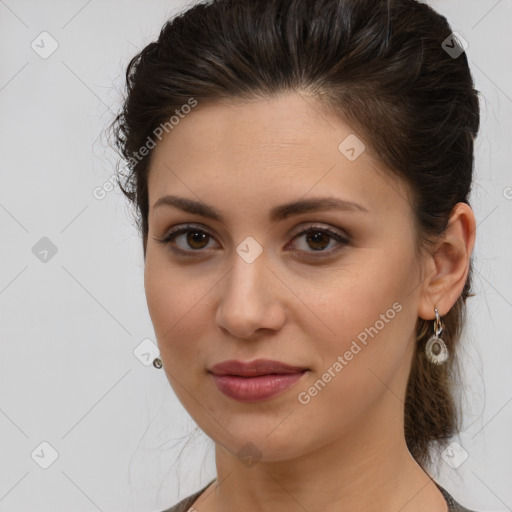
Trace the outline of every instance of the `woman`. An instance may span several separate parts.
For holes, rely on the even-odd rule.
[[[443,16],[415,0],[224,0],[195,6],[165,24],[159,37],[132,59],[127,71],[127,98],[114,126],[119,150],[128,163],[128,174],[118,174],[123,193],[136,205],[145,261],[145,291],[161,357],[156,359],[185,409],[215,444],[217,479],[168,510],[209,512],[258,511],[379,511],[424,512],[467,511],[427,474],[427,465],[459,429],[459,418],[450,387],[471,279],[471,256],[475,239],[475,218],[468,202],[472,177],[474,140],[479,129],[479,105],[463,46]]]

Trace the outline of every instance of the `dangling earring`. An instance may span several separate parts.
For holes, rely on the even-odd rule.
[[[435,334],[431,336],[427,342],[425,349],[426,356],[429,362],[438,365],[444,364],[448,359],[449,355],[447,347],[443,340],[439,337],[442,332],[443,328],[436,306],[435,308],[435,313],[434,330]]]
[[[158,369],[162,368],[162,363],[161,359],[157,357],[153,361],[153,366]]]

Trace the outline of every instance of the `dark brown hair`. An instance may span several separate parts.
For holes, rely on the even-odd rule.
[[[389,171],[389,175],[401,178],[410,189],[416,222],[417,248],[426,248],[444,232],[452,209],[459,202],[468,203],[472,179],[474,142],[479,126],[479,102],[464,51],[457,56],[446,51],[446,45],[462,50],[457,39],[447,39],[453,33],[446,19],[425,4],[412,0],[223,0],[198,4],[170,20],[163,26],[157,41],[149,44],[131,60],[126,71],[127,91],[122,110],[112,125],[116,146],[127,163],[126,172],[118,171],[118,185],[136,209],[136,223],[141,232],[145,258],[148,229],[148,199],[147,176],[152,152],[141,158],[140,150],[163,124],[170,128],[169,119],[193,99],[199,103],[226,100],[245,101],[272,96],[282,92],[303,92],[347,122],[364,141],[367,148]],[[457,432],[459,416],[453,395],[456,350],[464,320],[466,299],[470,294],[472,265],[470,261],[469,274],[462,293],[452,308],[443,318],[443,337],[450,353],[449,363],[437,367],[425,361],[424,346],[432,331],[432,322],[418,318],[416,351],[408,383],[405,407],[405,436],[410,453],[422,466],[430,461],[429,450],[433,442],[442,442]]]

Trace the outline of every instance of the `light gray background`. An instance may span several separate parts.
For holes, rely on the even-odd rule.
[[[103,199],[95,198],[94,189],[107,190],[116,156],[99,136],[118,108],[126,63],[140,49],[156,37],[165,19],[183,8],[184,2],[154,1],[52,1],[0,0],[0,139],[1,161],[0,216],[1,235],[0,290],[0,512],[159,511],[203,486],[214,476],[213,443],[201,432],[186,446],[178,468],[177,457],[195,424],[174,396],[163,372],[143,364],[133,353],[143,340],[155,340],[145,301],[141,245],[123,196],[117,190],[106,193]],[[457,440],[470,456],[455,470],[440,458],[436,478],[461,502],[481,512],[512,510],[512,379],[510,369],[512,358],[512,264],[512,151],[511,0],[438,0],[430,2],[470,44],[467,51],[477,88],[482,92],[481,131],[476,144],[476,173],[472,203],[478,223],[475,256],[474,298],[469,299],[468,326],[464,337],[465,397],[465,430]],[[46,30],[60,46],[45,60],[30,45]],[[33,252],[33,247],[45,236],[58,248],[56,254],[43,263]],[[51,451],[46,441],[59,455],[46,470],[40,466],[50,461]]]

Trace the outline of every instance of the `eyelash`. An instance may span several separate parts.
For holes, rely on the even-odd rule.
[[[209,237],[214,238],[207,231],[191,225],[186,225],[167,233],[163,238],[154,238],[157,242],[167,246],[170,251],[176,254],[187,257],[194,257],[196,252],[197,253],[205,252],[202,249],[187,251],[177,248],[171,244],[179,235],[191,232],[205,233]],[[325,233],[331,238],[343,246],[349,244],[350,242],[347,237],[345,237],[327,228],[318,226],[311,226],[294,236],[293,240],[307,234]],[[316,258],[328,257],[342,248],[328,250],[327,251],[321,250],[311,252],[324,255],[312,256]]]

